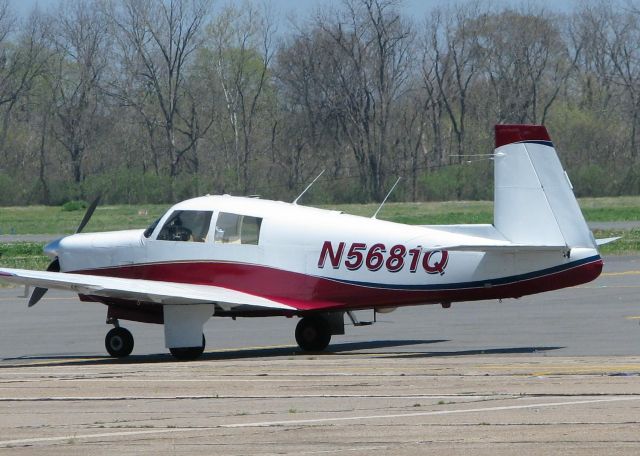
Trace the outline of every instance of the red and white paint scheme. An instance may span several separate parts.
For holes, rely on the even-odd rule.
[[[371,309],[382,312],[401,306],[439,303],[446,307],[455,301],[513,298],[572,286],[595,280],[603,266],[596,241],[589,230],[545,128],[531,125],[496,125],[494,224],[478,225],[413,226],[281,202],[233,196],[205,196],[178,203],[148,229],[101,233],[77,233],[47,244],[44,251],[55,260],[47,272],[0,268],[0,279],[38,287],[29,304],[34,304],[49,287],[77,291],[81,300],[99,302],[108,306],[108,322],[115,325],[106,338],[106,348],[115,357],[127,356],[133,348],[133,336],[117,322],[125,320],[165,324],[165,344],[178,359],[195,359],[204,351],[203,324],[211,317],[300,316],[295,339],[303,350],[323,350],[333,335],[344,334],[344,317],[354,310]]]

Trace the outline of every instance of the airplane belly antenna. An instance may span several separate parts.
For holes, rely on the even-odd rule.
[[[292,203],[292,204],[297,205],[298,200],[307,192],[318,179],[322,176],[325,171],[326,170],[322,170],[316,178],[304,189]]]
[[[376,211],[371,218],[376,220],[376,217],[389,197],[392,193],[402,178],[403,177],[398,177],[398,178],[387,194],[382,202]]]

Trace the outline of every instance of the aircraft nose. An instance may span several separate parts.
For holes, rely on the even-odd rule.
[[[52,258],[59,256],[60,250],[60,241],[64,238],[59,238],[52,241],[45,245],[43,250],[45,254],[46,255]]]

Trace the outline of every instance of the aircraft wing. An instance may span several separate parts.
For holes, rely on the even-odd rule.
[[[296,308],[262,297],[222,287],[136,279],[131,279],[69,273],[0,268],[0,280],[45,288],[68,290],[82,294],[143,301],[160,305],[184,305],[210,303],[215,303],[227,308],[252,306],[264,309],[291,310],[296,310]]]

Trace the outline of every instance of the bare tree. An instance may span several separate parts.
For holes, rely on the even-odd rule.
[[[528,9],[521,12],[509,10],[488,16],[486,21],[476,30],[486,72],[494,95],[493,100],[497,109],[496,122],[533,123],[544,123],[551,107],[574,67],[581,49],[580,42],[572,50],[574,55],[570,55],[570,50],[562,34],[557,18],[544,12]]]
[[[0,150],[4,150],[12,112],[20,99],[32,89],[34,82],[43,72],[50,54],[45,42],[46,26],[41,15],[34,13],[22,24],[18,21],[9,8],[9,1],[0,1],[0,110],[2,110],[2,129],[0,133]],[[16,32],[19,25],[23,25],[20,32]]]
[[[423,65],[423,79],[427,88],[431,78],[435,79],[439,92],[439,97],[448,115],[455,139],[457,155],[463,154],[466,140],[466,125],[470,101],[470,94],[475,88],[475,84],[480,76],[481,67],[483,63],[477,40],[477,30],[486,20],[487,12],[479,2],[455,6],[454,10],[435,10],[427,26],[428,37],[425,42],[431,47],[427,50]]]
[[[321,16],[316,19],[316,26],[327,37],[330,48],[325,50],[327,61],[325,74],[318,75],[320,84],[329,103],[328,108],[335,113],[344,138],[355,157],[363,187],[367,189],[368,197],[379,200],[384,196],[385,161],[390,159],[390,146],[392,142],[390,137],[391,115],[394,105],[405,90],[411,61],[409,52],[413,37],[411,27],[403,21],[396,7],[398,2],[387,0],[354,0],[344,2],[344,13],[333,20]]]
[[[84,178],[83,166],[87,152],[101,129],[103,123],[100,108],[103,103],[101,85],[107,61],[105,50],[108,38],[105,19],[96,7],[98,2],[90,3],[78,0],[59,13],[53,35],[57,59],[52,66],[55,115],[57,119],[54,129],[56,138],[69,154],[72,176],[75,183],[81,183]]]
[[[269,122],[266,103],[267,92],[271,90],[269,70],[274,51],[273,41],[275,30],[268,11],[259,11],[247,3],[241,8],[231,6],[227,7],[212,25],[209,34],[208,45],[212,54],[215,75],[223,97],[226,115],[225,120],[226,127],[221,129],[230,131],[230,151],[233,158],[229,163],[234,163],[236,179],[235,187],[245,194],[255,187],[250,171],[257,152],[256,135],[260,123]]]
[[[183,158],[203,133],[200,129],[197,134],[181,121],[181,111],[185,112],[183,119],[188,117],[195,97],[187,97],[185,80],[188,69],[195,52],[202,40],[202,28],[209,12],[209,0],[169,0],[158,2],[150,0],[124,0],[109,7],[109,15],[116,28],[121,62],[125,78],[132,78],[128,83],[114,85],[112,92],[126,105],[133,106],[147,127],[151,142],[160,141],[155,135],[157,130],[162,131],[161,149],[166,155],[170,177],[178,176]]]
[[[282,138],[277,162],[286,177],[287,186],[289,190],[299,189],[303,182],[307,182],[323,168],[327,169],[327,175],[335,179],[339,177],[344,170],[345,160],[344,146],[341,140],[342,136],[337,120],[337,106],[331,106],[333,99],[329,95],[331,91],[323,78],[334,79],[337,75],[328,73],[334,69],[329,66],[329,54],[332,48],[332,39],[317,28],[307,30],[306,25],[300,25],[295,37],[279,49],[274,73],[277,79],[280,104],[283,114]]]
[[[606,28],[601,36],[606,47],[606,52],[611,62],[609,77],[622,92],[621,103],[630,119],[630,151],[631,159],[636,162],[639,156],[639,148],[638,133],[640,129],[640,51],[637,46],[640,39],[640,8],[634,7],[631,14],[614,9],[610,6],[599,8],[606,19]]]

